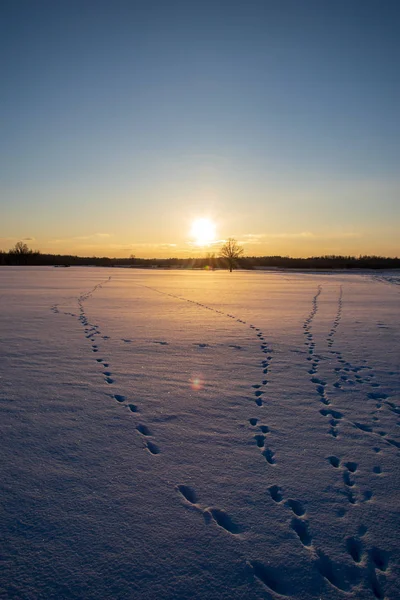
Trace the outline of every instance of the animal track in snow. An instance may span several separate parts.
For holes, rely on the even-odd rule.
[[[150,430],[147,426],[142,424],[138,424],[136,428],[138,431],[140,433],[145,436],[150,436],[152,435]]]
[[[356,482],[351,478],[351,474],[355,474],[358,470],[358,466],[357,462],[349,461],[345,463],[341,463],[340,459],[335,456],[331,456],[327,458],[329,462],[335,469],[339,469],[342,466],[344,470],[342,472],[342,476],[344,487],[344,493],[348,500],[350,504],[354,505],[360,503],[357,499],[356,491],[352,488],[356,488]],[[363,494],[363,498],[360,502],[369,502],[372,498],[373,494],[370,490],[366,490]]]
[[[114,394],[112,397],[120,403],[124,402],[126,398],[125,397],[125,396],[118,394]]]
[[[95,353],[99,353],[99,344],[94,342],[100,339],[105,341],[111,338],[107,335],[102,335],[98,325],[90,323],[85,311],[85,303],[93,294],[97,290],[110,281],[111,277],[100,283],[95,286],[89,291],[80,295],[77,300],[79,311],[77,317],[83,328],[85,336],[91,343],[91,350]],[[152,454],[159,454],[160,450],[156,444],[151,441],[147,441],[145,448]],[[104,382],[112,386],[115,382],[111,371],[106,370],[102,372],[104,378]],[[142,424],[138,424],[137,429],[144,437],[151,435],[150,431],[146,425]],[[125,403],[126,397],[121,394],[106,394],[121,404]],[[102,358],[96,358],[96,363],[107,369],[110,364]],[[133,413],[137,413],[138,409],[135,404],[123,404]],[[122,341],[130,344],[133,340],[124,338]],[[72,316],[77,316],[72,313],[68,313]],[[165,342],[159,342],[163,344]]]
[[[338,300],[338,307],[336,315],[331,329],[328,335],[327,339],[328,347],[332,347],[334,342],[334,338],[337,329],[340,323],[342,315],[343,301],[343,290],[341,285]]]
[[[282,502],[283,498],[283,495],[282,490],[279,486],[275,485],[274,485],[269,488],[269,490],[271,497],[274,501],[274,502],[278,503]]]
[[[332,406],[332,400],[327,394],[328,383],[318,375],[319,364],[325,357],[316,354],[316,346],[313,339],[307,339],[310,377],[319,401],[324,405],[321,409],[321,415],[328,419],[332,430],[337,431],[339,422],[344,420],[344,414]],[[292,514],[289,523],[293,532],[299,539],[305,548],[310,548],[312,541],[310,529],[303,504],[299,501],[290,499],[284,502],[282,490],[279,486],[271,486],[269,493],[273,502],[279,505],[284,505]],[[253,382],[251,395],[253,401],[263,412],[268,405],[268,397],[267,388],[272,352],[266,343],[262,332],[251,323],[248,328],[254,331],[263,360],[260,364],[264,378]],[[270,435],[268,426],[263,424],[264,419],[257,416],[249,416],[248,423],[254,446],[260,449],[266,461],[271,460],[271,464],[275,464],[275,455],[269,443],[266,448],[266,435]],[[331,561],[328,557],[319,552],[318,557],[319,572],[330,584],[342,590],[349,590],[352,586],[352,580],[340,574],[341,566]],[[261,583],[271,590],[282,594],[290,591],[287,587],[274,580],[270,571],[265,566],[262,561],[256,560],[249,563],[252,567],[254,576],[259,579]],[[218,508],[206,508],[203,513],[207,522],[214,523],[229,533],[233,531],[225,517],[226,513]],[[341,478],[345,468],[347,482],[352,482],[354,472],[344,462],[341,466],[339,458],[335,468],[340,469]],[[338,376],[347,375],[345,380],[340,379],[343,388],[354,384],[348,382],[354,379],[357,383],[357,373],[347,373],[341,369]],[[197,497],[190,499],[180,492],[181,496],[188,505],[197,505]],[[223,316],[222,312],[195,302],[189,301],[203,309],[211,310]],[[241,322],[235,316],[229,313],[224,315]],[[316,311],[318,308],[318,291],[315,299]],[[350,494],[355,486],[349,485],[348,490]],[[342,369],[347,368],[346,364],[340,363]],[[356,556],[354,548],[353,555]]]
[[[294,514],[300,517],[305,515],[305,511],[304,507],[301,502],[297,500],[290,499],[286,501],[286,505],[290,507]]]
[[[336,359],[339,366],[332,368],[337,380],[333,382],[333,388],[338,391],[345,391],[349,386],[362,385],[369,385],[374,388],[379,388],[380,384],[371,380],[376,375],[371,372],[371,368],[367,365],[354,365],[350,362],[344,359],[342,353],[331,349],[330,352]],[[327,406],[332,405],[331,399],[327,396],[326,389],[326,382],[316,376],[318,369],[318,356],[315,355],[315,345],[312,332],[312,322],[318,309],[318,293],[313,297],[312,310],[308,318],[303,325],[306,338],[306,344],[309,348],[309,355],[308,360],[312,362],[309,374],[312,375],[311,382],[316,385],[316,391],[321,402]],[[341,285],[338,301],[338,310],[332,327],[327,338],[329,348],[332,348],[336,331],[342,316],[343,304],[343,289]],[[374,390],[366,395],[369,399],[378,401],[377,408],[381,409],[384,402],[387,409],[392,410],[388,400],[388,394]],[[343,417],[343,413],[339,419],[335,416],[329,421],[330,425],[329,434],[337,439],[339,432],[338,425]],[[356,424],[360,430],[371,433],[373,429],[370,425]],[[370,374],[362,377],[360,373],[366,371]],[[372,417],[375,422],[379,421],[379,417]],[[322,415],[329,416],[329,413],[325,413],[320,411]],[[345,421],[351,424],[351,420],[345,419]],[[389,441],[385,440],[389,445]],[[396,446],[396,444],[390,444]]]
[[[207,508],[203,513],[207,522],[208,520],[208,514],[214,520],[217,525],[225,530],[231,534],[236,535],[242,532],[242,528],[237,525],[226,512],[220,509],[216,508]]]
[[[252,324],[247,325],[255,334],[257,339],[262,342],[260,348],[265,357],[261,362],[262,371],[265,376],[268,372],[268,368],[272,359],[272,350],[269,346],[261,329]],[[221,315],[235,320],[242,325],[246,325],[246,321],[230,313],[225,313],[222,311],[192,300],[176,295],[163,292],[155,288],[148,286],[141,286],[152,290],[162,295],[166,295],[172,298],[175,298],[214,312]],[[265,393],[264,387],[268,385],[268,379],[263,379],[261,384],[253,384],[255,403],[258,407],[263,407],[263,402],[262,397]],[[257,446],[263,449],[262,453],[269,464],[274,465],[275,463],[274,452],[268,448],[264,448],[264,437],[258,434],[255,438]],[[200,348],[207,348],[210,344],[202,343],[193,344]],[[261,430],[263,434],[269,433],[269,428],[264,424]],[[241,346],[231,346],[239,349]],[[250,420],[252,425],[255,422]]]
[[[236,535],[242,532],[243,530],[224,510],[214,507],[209,507],[203,508],[198,502],[197,494],[193,488],[183,484],[179,484],[175,488],[183,498],[186,503],[191,505],[202,512],[206,523],[214,522],[221,528],[230,534]]]
[[[336,588],[342,591],[348,591],[351,587],[349,582],[344,578],[342,570],[334,563],[324,553],[320,551],[318,554],[318,559],[316,563],[316,566],[321,575],[332,585]]]
[[[262,453],[266,460],[270,465],[275,465],[276,461],[274,457],[275,455],[275,453],[269,448],[265,448]]]
[[[197,496],[195,490],[189,486],[181,484],[176,486],[177,491],[181,494],[186,501],[187,502],[194,505],[197,503]]]
[[[151,454],[156,455],[160,453],[160,450],[156,444],[150,441],[147,441],[146,443],[146,447]]]
[[[265,435],[257,434],[254,437],[256,444],[259,448],[263,448],[264,446],[265,439]]]
[[[317,376],[320,358],[315,352],[316,346],[313,336],[312,329],[313,321],[318,311],[318,299],[323,290],[320,284],[312,301],[312,309],[308,317],[305,321],[303,327],[306,338],[305,344],[308,348],[308,355],[307,359],[311,364],[311,369],[307,370],[311,376],[310,380],[315,386],[316,393],[320,402],[326,406],[330,406],[332,403],[326,391],[327,382]],[[332,437],[337,438],[339,433],[338,428],[338,422],[342,417],[341,413],[334,411],[330,412],[325,409],[319,411],[324,416],[333,416],[330,420],[330,428],[328,432]],[[335,325],[331,331],[332,335],[327,337],[333,344],[333,336],[336,329]],[[340,309],[337,314],[341,314],[342,290],[341,287],[339,299]],[[337,325],[340,319],[336,318]]]
[[[340,464],[340,459],[335,456],[329,456],[328,459],[331,465],[335,468],[339,468]]]
[[[294,517],[291,522],[291,526],[292,528],[298,536],[302,544],[306,547],[310,547],[312,540],[308,527],[308,522],[298,518]]]
[[[356,563],[360,563],[362,559],[363,550],[361,541],[356,538],[352,537],[350,537],[346,539],[346,548],[348,552],[352,558]]]
[[[371,549],[369,555],[372,561],[376,568],[383,572],[387,570],[389,562],[389,558],[390,554],[389,553],[378,548],[374,546]]]
[[[275,569],[269,565],[265,565],[259,561],[252,561],[249,563],[253,570],[254,576],[258,579],[269,589],[281,596],[287,596],[290,592],[289,588],[282,578],[279,569]]]

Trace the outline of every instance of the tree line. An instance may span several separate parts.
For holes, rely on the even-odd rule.
[[[202,258],[184,258],[148,259],[132,256],[127,258],[93,257],[84,257],[68,255],[44,254],[36,250],[32,250],[23,242],[19,242],[9,251],[0,251],[0,265],[65,266],[92,266],[115,267],[150,268],[214,269],[228,269],[232,271],[235,268],[249,269],[266,268],[284,268],[321,270],[342,269],[395,269],[400,268],[400,258],[364,255],[356,257],[352,256],[332,255],[316,256],[305,258],[293,258],[286,256],[257,256],[253,257],[245,256],[243,250],[234,239],[230,238],[217,253],[208,253]]]

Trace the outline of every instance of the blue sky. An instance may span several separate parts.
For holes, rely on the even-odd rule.
[[[195,254],[189,235],[191,220],[207,216],[217,223],[218,242],[232,235],[245,245],[247,254],[287,254],[364,253],[398,255],[400,126],[399,40],[400,6],[395,0],[321,0],[177,1],[173,0],[109,1],[5,1],[1,3],[0,36],[3,88],[1,105],[0,168],[0,248],[6,249],[19,239],[28,238],[31,246],[46,251],[88,254],[155,256]]]

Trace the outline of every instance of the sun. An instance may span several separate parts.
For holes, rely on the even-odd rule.
[[[207,218],[200,218],[193,221],[190,233],[191,237],[196,245],[201,246],[205,246],[210,244],[215,241],[216,237],[216,227],[215,223],[211,220]]]

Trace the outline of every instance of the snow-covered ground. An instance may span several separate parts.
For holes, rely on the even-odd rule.
[[[0,597],[16,599],[204,600],[271,599],[400,599],[399,534],[400,363],[399,276],[393,273],[374,275],[255,272],[195,272],[81,268],[4,268],[0,269],[1,530],[3,567],[0,579]]]

